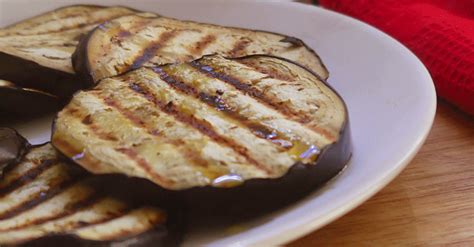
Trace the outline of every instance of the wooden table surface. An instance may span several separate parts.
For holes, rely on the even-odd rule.
[[[439,104],[433,128],[426,142],[414,159],[400,175],[386,187],[373,197],[353,211],[325,227],[289,244],[289,246],[445,246],[474,246],[474,119],[441,102]]]

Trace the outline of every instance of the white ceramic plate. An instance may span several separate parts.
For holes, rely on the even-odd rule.
[[[253,220],[238,227],[241,231],[237,233],[223,229],[193,229],[184,241],[188,245],[208,244],[215,246],[224,246],[270,245],[279,244],[292,240],[317,229],[341,216],[362,203],[392,180],[414,156],[424,141],[431,127],[435,112],[436,104],[435,90],[431,78],[423,65],[409,50],[387,35],[359,21],[320,8],[296,3],[261,1],[257,2],[203,1],[186,2],[182,1],[111,1],[100,1],[100,4],[121,4],[148,11],[154,11],[167,16],[226,25],[266,30],[283,33],[301,38],[321,56],[331,73],[329,82],[342,96],[348,105],[353,136],[354,150],[353,157],[349,166],[342,175],[303,200],[277,212]],[[73,1],[2,1],[0,3],[0,26],[64,5],[73,3]],[[49,141],[51,116],[28,123],[14,124],[33,143]],[[74,1],[76,3],[99,3],[92,1]]]

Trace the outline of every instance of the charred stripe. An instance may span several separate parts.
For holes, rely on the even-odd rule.
[[[155,55],[162,47],[166,45],[166,43],[178,34],[178,30],[173,30],[171,31],[162,33],[157,41],[153,41],[148,44],[134,60],[131,64],[128,69],[129,70],[135,69],[140,67],[145,63],[155,56]]]
[[[246,48],[251,42],[251,40],[243,39],[241,39],[234,43],[233,48],[227,53],[232,57],[236,57],[242,55],[242,54]]]
[[[214,35],[210,34],[208,34],[203,37],[188,48],[190,53],[195,55],[196,56],[201,56],[203,51],[211,44],[216,41],[216,37]]]
[[[156,180],[161,182],[163,184],[171,184],[174,182],[172,181],[164,178],[154,171],[151,167],[149,163],[138,155],[133,149],[127,148],[116,148],[115,150],[122,153],[126,155],[131,159],[133,160],[149,174]]]
[[[0,198],[10,192],[24,185],[33,181],[37,177],[49,168],[56,164],[57,164],[57,160],[53,159],[49,159],[47,160],[42,160],[40,164],[31,169],[30,169],[23,174],[21,176],[4,187],[0,189]],[[20,165],[21,163],[17,164]]]

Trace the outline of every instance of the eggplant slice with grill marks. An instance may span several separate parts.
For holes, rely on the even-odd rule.
[[[207,56],[192,62],[173,64],[152,68],[141,68],[119,76],[104,79],[93,89],[77,93],[70,102],[57,116],[53,129],[52,143],[56,148],[92,173],[103,174],[118,173],[146,179],[168,190],[181,191],[230,191],[223,188],[244,193],[268,195],[273,192],[313,188],[338,174],[350,159],[351,149],[348,116],[344,102],[326,83],[315,74],[301,66],[284,59],[263,55],[253,55],[235,59],[229,59],[219,56]],[[222,192],[232,198],[236,194]]]
[[[19,87],[12,83],[4,80],[0,80],[0,113],[10,113],[20,115],[35,115],[41,113],[50,112],[55,110],[59,110],[61,103],[60,99],[56,96],[42,91],[28,88],[23,88]]]
[[[78,89],[86,86],[74,73],[71,62],[71,57],[80,39],[88,32],[100,23],[113,18],[136,13],[136,11],[123,7],[82,6],[78,5],[61,8],[20,22],[0,29],[0,78],[11,81],[20,86],[37,89],[60,96],[67,97]]]
[[[58,246],[62,245],[73,246],[107,246],[116,244],[126,246],[162,246],[177,245],[178,233],[168,227],[173,220],[164,210],[154,206],[147,206],[110,196],[99,190],[101,179],[89,173],[66,160],[55,150],[51,144],[47,143],[39,146],[32,146],[21,160],[9,165],[0,181],[0,246],[16,245],[33,246]]]
[[[267,54],[286,58],[299,63],[312,70],[324,79],[328,78],[328,72],[317,54],[300,40],[296,38],[274,33],[200,23],[189,21],[183,21],[160,16],[151,18],[135,15],[130,15],[114,19],[99,26],[89,33],[87,37],[81,41],[73,57],[73,65],[76,72],[82,75],[90,83],[96,82],[104,78],[118,75],[143,66],[150,67],[179,62],[187,62],[201,57],[205,55],[217,54],[229,57],[238,57],[255,54]]]

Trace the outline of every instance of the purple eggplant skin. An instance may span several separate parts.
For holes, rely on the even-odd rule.
[[[26,60],[4,53],[0,53],[0,78],[6,80],[14,82],[17,86],[22,87],[36,89],[55,95],[61,98],[69,98],[72,94],[78,90],[86,87],[77,75],[64,72],[45,67],[31,61]]]
[[[12,114],[22,116],[33,116],[44,113],[56,111],[60,109],[62,105],[62,101],[58,97],[54,95],[37,90],[26,88],[22,88],[12,84],[8,85],[0,85],[0,113]]]
[[[89,62],[88,48],[90,38],[98,27],[96,27],[89,32],[81,38],[74,52],[71,57],[73,68],[76,74],[84,83],[85,87],[90,88],[96,84],[93,79],[92,75],[90,74],[92,69]]]
[[[12,163],[19,162],[28,149],[30,145],[28,141],[15,130],[10,128],[0,128],[0,179],[4,169],[8,169],[7,166]]]

